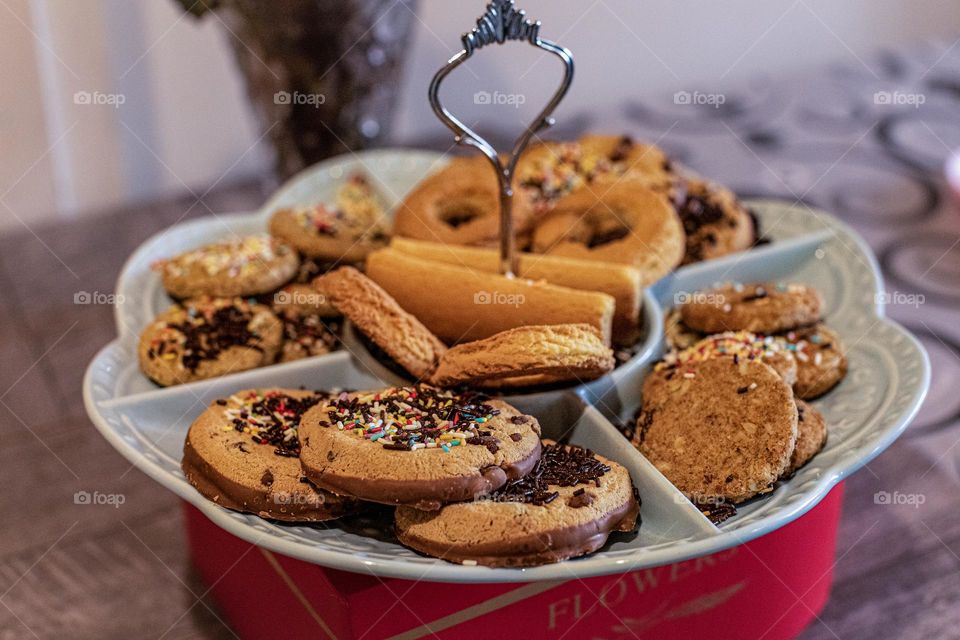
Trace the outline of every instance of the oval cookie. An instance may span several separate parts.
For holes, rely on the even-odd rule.
[[[815,323],[820,319],[822,304],[821,297],[815,289],[802,284],[766,283],[743,284],[739,283],[727,283],[713,288],[690,294],[687,301],[680,306],[681,317],[685,325],[694,330],[710,334],[728,331],[746,331],[765,334],[785,332],[798,327]]]
[[[729,357],[738,362],[742,360],[759,360],[772,367],[787,384],[793,385],[797,379],[798,366],[792,351],[780,339],[770,336],[761,336],[744,331],[711,335],[680,351],[667,354],[663,360],[655,365],[656,370],[672,368],[682,372],[687,363],[703,361],[712,358]]]
[[[794,388],[796,395],[805,400],[818,398],[832,389],[845,377],[848,366],[843,345],[837,333],[820,323],[815,326],[792,331],[782,336],[793,349],[798,366],[797,379]]]
[[[336,518],[353,509],[356,503],[316,488],[304,481],[298,456],[300,451],[297,429],[302,413],[327,396],[307,391],[271,389],[238,391],[228,398],[216,400],[191,424],[184,446],[182,468],[187,479],[199,492],[212,501],[229,509],[256,514],[264,518],[285,521],[321,521]]]
[[[540,426],[533,417],[522,414],[505,402],[485,399],[474,394],[449,392],[426,386],[416,386],[340,395],[311,409],[304,417],[300,428],[303,444],[301,460],[306,475],[315,485],[333,492],[379,503],[413,506],[420,509],[438,509],[443,503],[469,500],[528,473],[540,457]]]
[[[398,508],[396,514],[397,535],[401,543],[423,553],[456,563],[501,567],[527,567],[556,562],[594,552],[605,544],[611,531],[631,531],[636,525],[639,506],[629,474],[624,467],[581,447],[545,442],[541,459],[530,473],[475,501],[448,505],[438,511],[426,512],[406,507]]]

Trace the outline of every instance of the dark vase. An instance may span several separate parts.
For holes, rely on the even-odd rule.
[[[401,66],[414,20],[415,0],[406,0],[396,3],[379,0],[220,0],[201,3],[191,0],[177,1],[196,16],[213,10],[225,25],[259,122],[273,146],[277,176],[283,180],[304,167],[335,154],[376,146],[388,133],[399,88]]]

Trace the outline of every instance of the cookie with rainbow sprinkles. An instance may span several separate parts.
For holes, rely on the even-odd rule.
[[[314,406],[303,417],[299,428],[302,443],[301,462],[306,477],[317,486],[333,493],[373,502],[434,510],[446,503],[465,501],[495,490],[531,471],[541,456],[540,427],[535,417],[524,415],[505,402],[469,392],[460,393],[421,385],[340,394]]]

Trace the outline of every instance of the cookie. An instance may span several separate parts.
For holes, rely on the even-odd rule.
[[[810,461],[825,446],[827,439],[827,428],[825,419],[821,412],[811,405],[797,398],[798,422],[798,438],[787,469],[784,473],[784,478],[791,476]]]
[[[496,567],[527,567],[557,562],[595,552],[605,544],[612,531],[632,531],[636,526],[639,506],[628,471],[617,463],[577,446],[544,442],[543,453],[535,468],[525,477],[509,482],[503,487],[474,501],[448,505],[437,511],[427,512],[405,507],[398,508],[395,515],[397,536],[401,543],[422,553],[455,563]]]
[[[819,294],[815,289],[801,284],[767,283],[752,284],[726,283],[721,285],[689,295],[687,301],[680,306],[681,320],[691,329],[709,334],[731,331],[746,331],[765,334],[778,333],[818,322],[823,304]]]
[[[738,362],[742,360],[759,360],[772,367],[788,385],[796,383],[798,367],[794,354],[782,340],[771,336],[759,336],[747,331],[715,334],[701,340],[683,350],[667,354],[663,360],[655,365],[655,370],[672,369],[682,372],[687,364],[721,357],[733,358]]]
[[[454,393],[424,386],[344,394],[311,409],[303,418],[300,429],[303,446],[301,461],[305,474],[315,485],[338,494],[358,497],[363,500],[430,510],[439,508],[443,503],[468,500],[496,489],[530,471],[540,457],[540,427],[535,418],[522,414],[505,402],[491,400],[469,393]]]
[[[158,385],[166,386],[206,379],[246,370],[273,363],[283,339],[283,324],[267,306],[251,303],[241,298],[199,298],[171,307],[161,314],[143,331],[138,346],[138,356],[141,370]]]
[[[483,388],[487,382],[497,382],[518,376],[528,379],[532,376],[541,384],[569,381],[586,381],[594,379],[612,370],[615,363],[612,349],[605,345],[598,331],[590,325],[580,324],[517,327],[494,335],[488,338],[454,346],[441,355],[438,366],[431,379],[431,383],[443,387],[470,385]]]
[[[696,178],[688,180],[685,198],[677,208],[686,236],[686,248],[682,265],[716,258],[748,249],[755,243],[757,234],[751,214],[737,199],[733,192],[715,183]]]
[[[794,391],[799,398],[806,400],[818,398],[832,389],[845,377],[848,365],[844,352],[844,347],[838,335],[822,323],[810,327],[794,330],[781,336],[793,350],[798,365],[797,380],[794,386]]]
[[[625,264],[640,270],[642,282],[652,283],[668,273],[681,262],[684,251],[684,234],[679,218],[664,196],[641,183],[624,178],[603,188],[579,190],[559,200],[553,210],[536,225],[533,232],[532,251],[539,253]]]
[[[341,347],[340,339],[342,328],[341,316],[324,295],[320,293],[310,284],[289,284],[273,295],[272,310],[284,324],[283,341],[278,358],[278,362],[288,362],[329,353]]]
[[[352,267],[344,267],[319,277],[314,283],[317,288],[325,293],[336,308],[345,316],[368,338],[395,362],[418,380],[426,378],[433,372],[441,355],[446,351],[446,346],[415,317],[406,311],[376,283]]]
[[[692,346],[707,336],[702,333],[689,328],[683,322],[678,308],[673,308],[665,314],[664,321],[664,337],[667,349],[672,350],[676,350],[685,349]]]
[[[643,385],[643,403],[633,443],[678,489],[694,502],[703,503],[725,500],[736,503],[769,491],[788,467],[798,436],[798,413],[792,390],[772,368],[756,360],[735,362],[730,357],[688,363],[682,371],[660,372]]]
[[[362,261],[369,252],[382,247],[389,241],[389,235],[385,215],[385,208],[365,176],[357,174],[352,176],[338,189],[334,202],[279,209],[272,215],[269,225],[271,234],[294,247],[301,253],[313,259],[336,263],[340,262],[353,263]]]
[[[166,260],[159,261],[153,265],[160,273],[164,288],[176,300],[202,296],[222,297],[253,296],[273,291],[293,278],[299,268],[299,257],[290,246],[266,235],[255,235],[203,246]]]

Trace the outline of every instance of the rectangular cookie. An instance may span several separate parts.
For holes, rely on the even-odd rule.
[[[523,253],[518,253],[519,276],[535,280],[544,280],[552,284],[584,291],[597,291],[611,295],[615,301],[615,308],[612,324],[612,340],[619,345],[627,345],[635,343],[639,334],[643,287],[640,272],[636,269],[625,265],[557,256]],[[499,273],[499,253],[493,249],[446,244],[396,237],[391,240],[391,248],[412,256],[442,262],[453,265],[468,265],[474,269],[490,273]]]
[[[436,335],[449,344],[481,339],[517,326],[584,323],[596,327],[609,346],[615,304],[614,297],[604,293],[583,291],[523,278],[509,278],[460,265],[454,265],[413,256],[395,249],[388,248],[369,254],[366,265],[366,274],[396,299],[400,306],[415,316]]]

